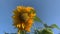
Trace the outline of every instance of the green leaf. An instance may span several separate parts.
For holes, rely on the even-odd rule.
[[[43,22],[39,19],[41,18],[38,18],[36,15],[34,18],[34,21]]]
[[[52,24],[51,27],[55,28],[60,29],[56,24]]]
[[[40,30],[36,29],[34,33],[37,34],[53,34],[53,32],[51,28],[45,28]]]
[[[45,28],[48,28],[48,26],[45,22],[45,24],[43,24]]]
[[[52,30],[50,29],[43,29],[41,33],[42,34],[53,34]]]
[[[53,32],[51,28],[47,28],[48,31]]]
[[[41,33],[37,28],[34,32],[34,34],[41,34]]]

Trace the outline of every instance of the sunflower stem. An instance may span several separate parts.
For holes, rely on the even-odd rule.
[[[22,30],[18,30],[18,34],[26,34],[26,31]]]

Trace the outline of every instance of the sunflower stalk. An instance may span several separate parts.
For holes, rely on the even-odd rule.
[[[26,31],[22,30],[18,30],[18,33],[16,34],[26,34]]]

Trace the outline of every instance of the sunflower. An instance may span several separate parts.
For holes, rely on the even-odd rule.
[[[34,18],[36,15],[34,8],[30,7],[21,6],[17,6],[17,7],[13,12],[13,23],[14,21],[13,25],[20,30],[25,30],[29,32],[30,32],[30,29],[34,21]]]

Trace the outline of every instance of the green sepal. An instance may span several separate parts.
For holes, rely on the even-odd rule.
[[[42,22],[41,19],[36,16],[34,17],[34,21]]]

